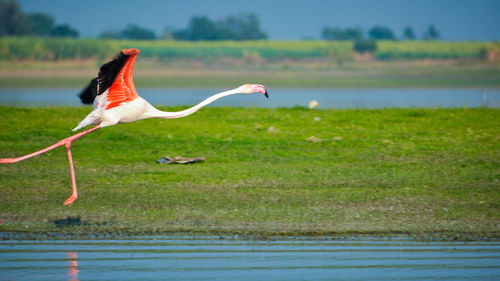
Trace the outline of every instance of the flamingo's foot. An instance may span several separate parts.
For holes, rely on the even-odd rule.
[[[7,164],[14,163],[15,161],[15,159],[13,158],[3,158],[5,159],[0,159],[0,164]]]
[[[64,203],[64,205],[66,205],[67,206],[72,204],[78,197],[76,194],[72,194]]]

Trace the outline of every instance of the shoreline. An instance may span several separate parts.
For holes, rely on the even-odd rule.
[[[341,78],[319,79],[302,79],[276,80],[265,78],[246,78],[224,79],[218,78],[213,80],[209,77],[205,77],[201,80],[179,78],[171,77],[167,79],[157,78],[143,80],[137,78],[136,87],[139,89],[157,89],[161,88],[172,89],[179,89],[220,88],[230,88],[245,83],[242,81],[257,81],[262,84],[267,85],[271,88],[288,89],[286,88],[304,89],[308,88],[321,89],[399,89],[430,89],[434,88],[441,89],[500,89],[500,80],[478,82],[466,80],[448,81],[429,81],[425,79],[414,79],[411,81],[402,81],[398,79],[390,79],[380,78],[366,79],[362,78],[353,80]],[[87,78],[74,78],[66,79],[44,78],[8,77],[0,77],[0,89],[28,89],[39,88],[46,89],[83,88],[91,80]]]
[[[239,60],[228,62],[219,59],[212,63],[178,60],[164,62],[145,58],[140,61],[135,69],[134,79],[137,88],[205,88],[210,87],[225,88],[252,82],[257,82],[271,88],[500,88],[500,64],[475,61],[431,61],[427,62],[411,61],[351,61],[340,65],[329,60],[309,61],[264,61],[257,63],[249,63]],[[14,62],[0,61],[0,88],[63,88],[67,87],[84,88],[98,71],[100,63],[88,61],[83,62],[73,61],[51,62]]]
[[[256,240],[267,241],[280,240],[287,241],[291,240],[316,241],[341,240],[401,240],[424,241],[434,241],[475,242],[500,242],[500,233],[473,233],[451,232],[444,231],[415,233],[407,232],[358,232],[320,233],[313,234],[303,233],[290,233],[285,235],[273,233],[248,233],[226,232],[181,232],[183,231],[149,232],[138,233],[130,232],[87,232],[83,233],[63,231],[65,232],[38,232],[16,231],[0,231],[0,240],[108,240],[133,239],[151,239],[174,238],[201,239],[248,240]]]
[[[302,89],[327,90],[371,90],[373,89],[382,90],[386,89],[391,90],[398,90],[396,89],[409,90],[414,89],[430,90],[434,89],[443,90],[500,90],[500,84],[497,86],[490,87],[476,86],[456,86],[452,85],[448,86],[445,85],[441,86],[413,86],[403,87],[399,86],[389,87],[353,86],[347,86],[343,87],[335,86],[330,86],[332,87],[317,85],[316,87],[307,85],[294,87],[288,86],[277,86],[272,88],[275,89],[283,90]],[[137,91],[144,90],[155,90],[160,89],[177,90],[199,90],[203,89],[208,91],[213,90],[225,89],[229,86],[202,86],[204,85],[196,86],[187,85],[185,86],[150,86],[142,87]],[[81,90],[80,85],[70,86],[39,86],[35,85],[21,86],[6,86],[0,85],[0,91],[15,90],[28,90],[37,89],[48,90],[52,89],[63,90]]]

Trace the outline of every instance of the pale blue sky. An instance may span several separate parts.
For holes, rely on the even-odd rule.
[[[374,25],[386,25],[393,29],[397,36],[401,36],[403,28],[408,25],[412,26],[419,38],[430,24],[434,24],[446,40],[500,40],[500,0],[342,0],[301,0],[297,1],[275,0],[220,0],[216,1],[202,0],[144,0],[140,1],[120,0],[88,0],[84,1],[74,0],[18,0],[25,12],[44,12],[54,15],[57,23],[68,23],[77,29],[83,37],[93,37],[105,30],[116,30],[124,28],[129,22],[152,29],[159,34],[167,25],[183,29],[193,15],[207,15],[213,19],[221,18],[231,14],[246,13],[255,13],[260,17],[262,29],[273,39],[284,40],[288,39],[319,38],[321,28],[326,25],[336,27],[345,27],[360,26],[365,32]]]

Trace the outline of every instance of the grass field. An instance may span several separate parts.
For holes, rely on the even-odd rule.
[[[325,235],[365,233],[379,235],[402,233],[419,236],[444,236],[464,239],[476,237],[500,237],[500,109],[408,109],[344,110],[205,108],[194,115],[176,120],[148,120],[101,129],[75,142],[72,147],[76,168],[80,197],[70,208],[61,204],[72,192],[65,149],[60,148],[51,152],[16,164],[0,165],[0,231],[133,234],[181,232],[268,235]],[[0,107],[0,157],[15,157],[40,149],[69,135],[71,130],[88,112],[90,108],[18,108]],[[165,155],[193,157],[204,156],[207,162],[190,165],[158,165],[155,160]],[[181,108],[166,108],[173,111]]]
[[[42,61],[87,59],[94,58],[103,59],[114,55],[117,50],[124,48],[138,48],[142,50],[142,56],[160,59],[189,58],[204,59],[209,58],[288,59],[323,58],[331,58],[337,61],[352,60],[355,55],[352,49],[353,43],[349,41],[324,41],[320,40],[308,41],[274,41],[270,40],[250,41],[202,41],[194,42],[155,40],[151,41],[137,40],[68,39],[25,37],[1,37],[0,42],[0,60],[38,60]],[[474,42],[414,41],[379,41],[377,51],[373,54],[377,59],[384,60],[413,59],[482,59],[485,52],[500,49],[500,43],[494,42]]]

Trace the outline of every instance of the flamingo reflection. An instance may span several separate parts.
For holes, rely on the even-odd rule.
[[[69,262],[68,268],[68,272],[67,277],[68,277],[67,281],[79,281],[78,276],[78,274],[79,270],[77,269],[78,265],[77,259],[78,257],[76,252],[67,252],[66,255],[67,255],[67,259]]]

